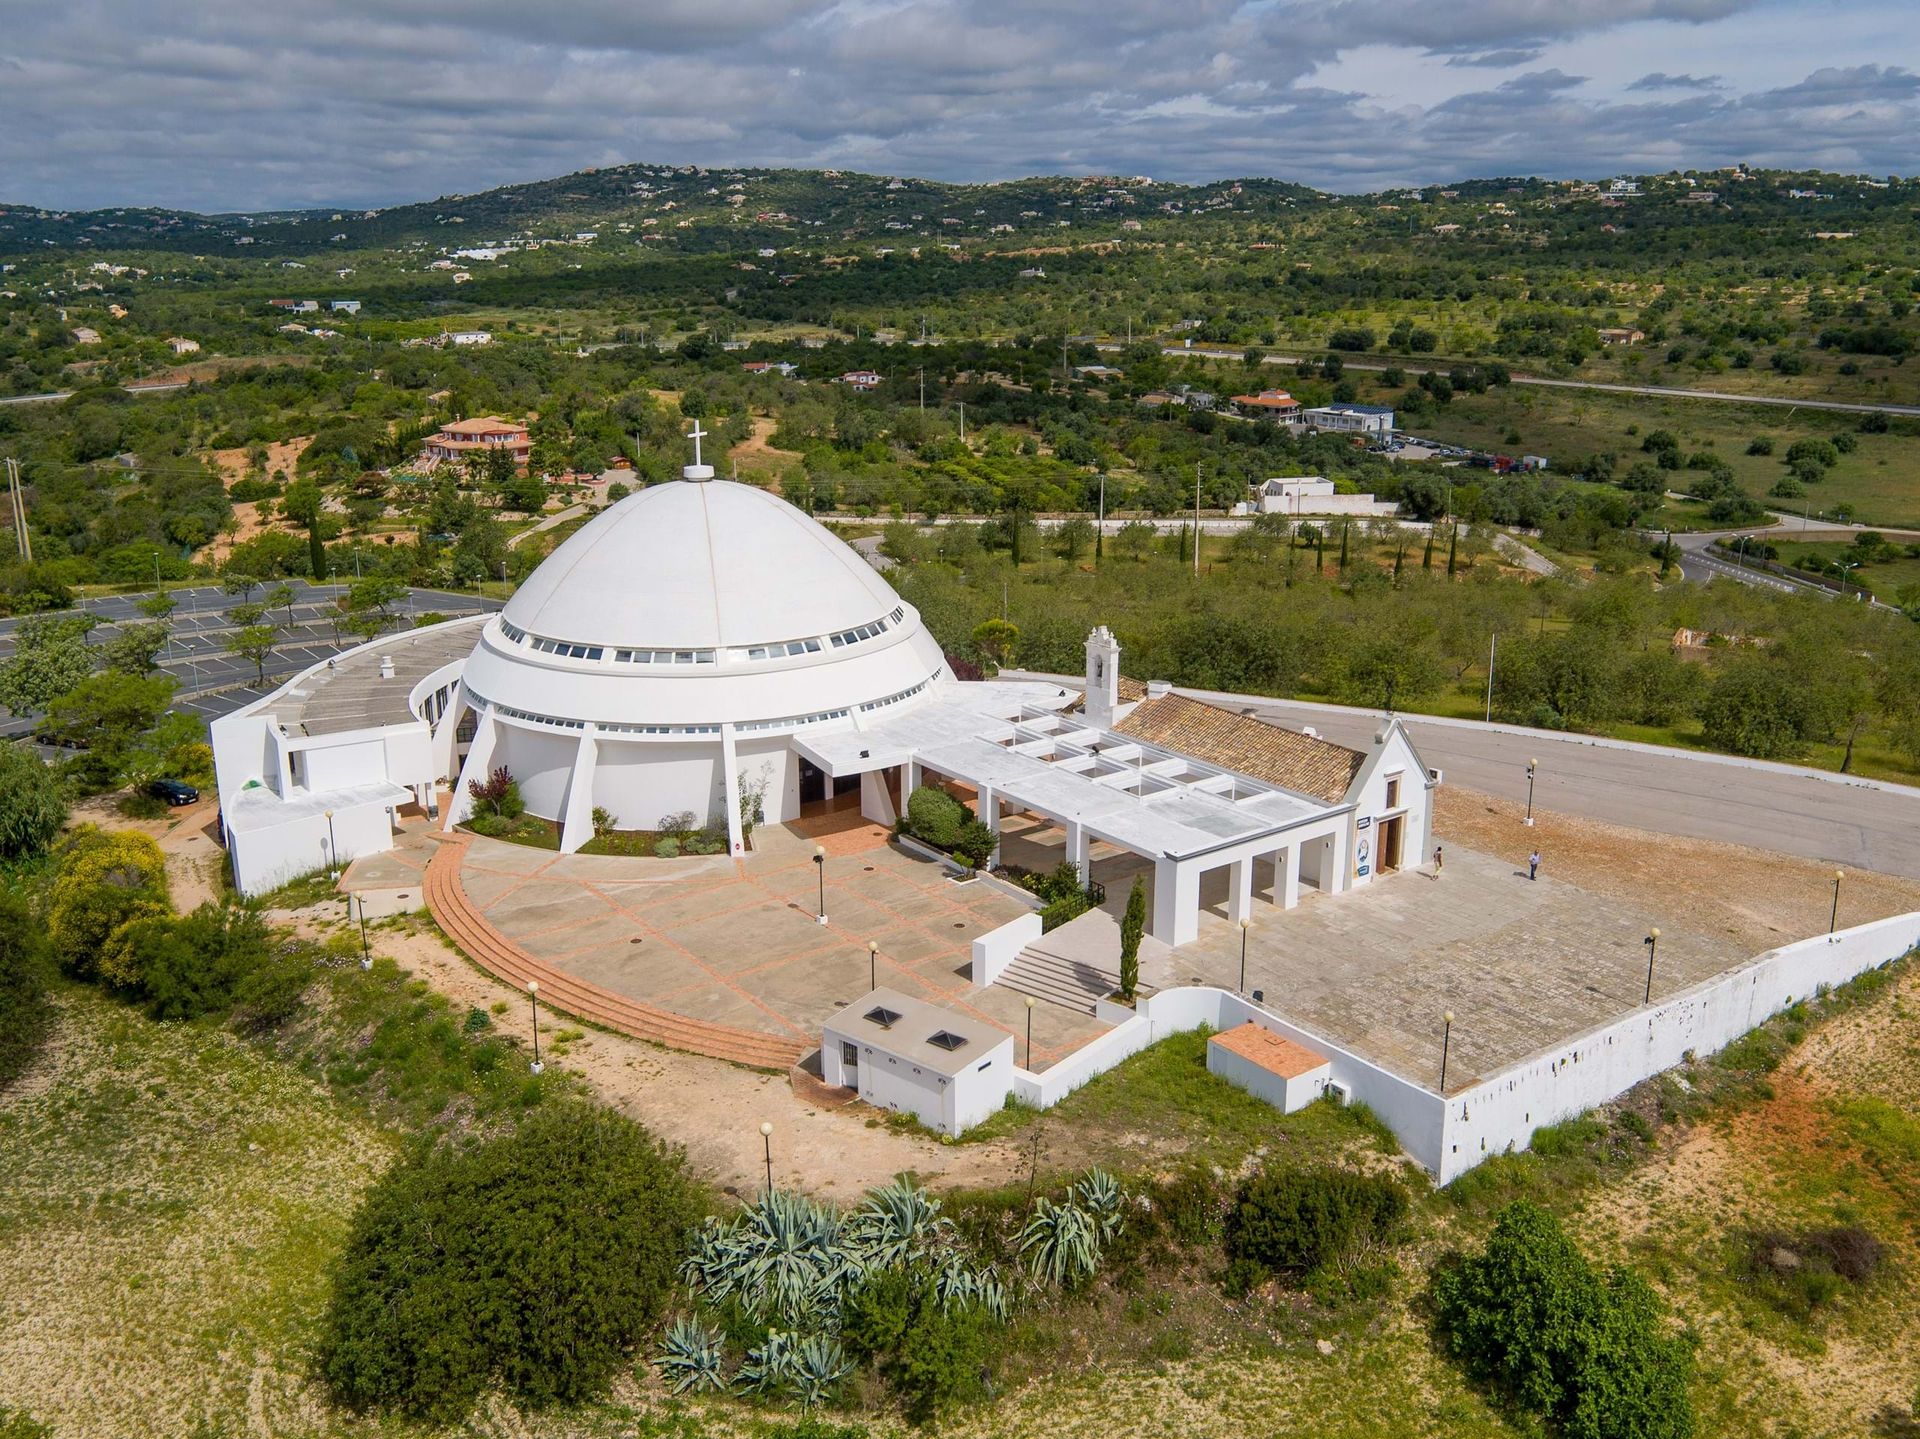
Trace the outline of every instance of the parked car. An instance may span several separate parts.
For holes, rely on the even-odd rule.
[[[159,779],[148,785],[148,793],[154,797],[165,801],[168,805],[177,807],[197,803],[201,795],[197,788],[182,781],[171,779]]]

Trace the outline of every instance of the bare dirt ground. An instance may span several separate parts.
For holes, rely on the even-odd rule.
[[[735,471],[750,478],[756,475],[765,475],[774,480],[776,491],[779,474],[788,467],[801,461],[803,457],[797,452],[772,446],[768,441],[778,426],[777,419],[767,416],[754,416],[751,420],[751,435],[729,450],[729,459]]]
[[[1835,870],[1820,862],[1722,842],[1662,835],[1536,809],[1534,827],[1523,826],[1523,807],[1474,791],[1448,785],[1438,792],[1435,819],[1437,839],[1523,865],[1532,848],[1542,855],[1542,875],[1558,876],[1605,897],[1657,900],[1651,907],[1688,913],[1693,930],[1725,934],[1756,953],[1827,930],[1832,905]],[[1920,882],[1855,870],[1842,881],[1838,923],[1842,927],[1920,908]]]
[[[216,567],[224,562],[235,547],[276,526],[263,514],[264,502],[249,501],[234,503],[235,528],[214,538],[201,552],[201,560]],[[278,473],[290,477],[294,475],[298,459],[314,438],[310,435],[268,445],[265,475],[270,477]],[[228,489],[249,472],[248,446],[210,451],[207,458],[217,467]]]
[[[722,1188],[747,1193],[765,1180],[765,1156],[758,1125],[771,1121],[774,1180],[846,1201],[907,1171],[940,1188],[999,1184],[1018,1165],[1016,1147],[1010,1144],[954,1145],[888,1127],[863,1105],[829,1111],[798,1096],[785,1074],[773,1075],[662,1048],[616,1034],[591,1030],[567,1045],[557,1064],[580,1075],[602,1099],[685,1149],[695,1170]],[[377,948],[461,1005],[485,1008],[504,1000],[513,1007],[499,1022],[509,1029],[526,1026],[525,996],[485,974],[451,947],[422,917],[413,932],[380,934]],[[566,1017],[542,1018],[542,1044],[551,1047],[558,1032],[579,1027]]]

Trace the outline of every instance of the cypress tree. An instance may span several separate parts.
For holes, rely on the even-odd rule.
[[[1457,538],[1457,524],[1450,527],[1450,532],[1446,571],[1449,578],[1454,577],[1456,570]]]

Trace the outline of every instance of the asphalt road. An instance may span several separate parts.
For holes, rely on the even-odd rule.
[[[1846,402],[1744,394],[1698,389],[1558,379],[1514,373],[1511,377],[1512,384],[1664,398],[1675,398],[1852,413],[1881,413],[1893,416],[1920,416],[1920,405]],[[1170,356],[1194,356],[1213,359],[1240,360],[1245,352],[1240,350],[1164,345],[1161,353]],[[1412,365],[1404,362],[1388,365],[1342,359],[1346,369],[1375,372],[1394,367],[1407,374],[1444,373],[1448,367]],[[1264,364],[1294,366],[1301,356],[1268,353]],[[1098,351],[1113,353],[1124,352],[1125,346],[1111,342],[1095,345]]]
[[[1426,764],[1444,771],[1445,781],[1523,804],[1527,798],[1526,761],[1539,759],[1534,800],[1537,808],[1671,834],[1747,845],[1920,880],[1920,789],[1649,746],[1618,747],[1583,736],[1402,716]],[[1378,712],[1201,691],[1183,692],[1293,728],[1310,725],[1324,738],[1364,750],[1383,717]]]

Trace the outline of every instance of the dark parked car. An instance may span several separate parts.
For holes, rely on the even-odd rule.
[[[196,787],[174,779],[159,779],[148,785],[148,793],[154,797],[163,800],[170,806],[184,806],[196,803],[200,797],[200,792]]]

